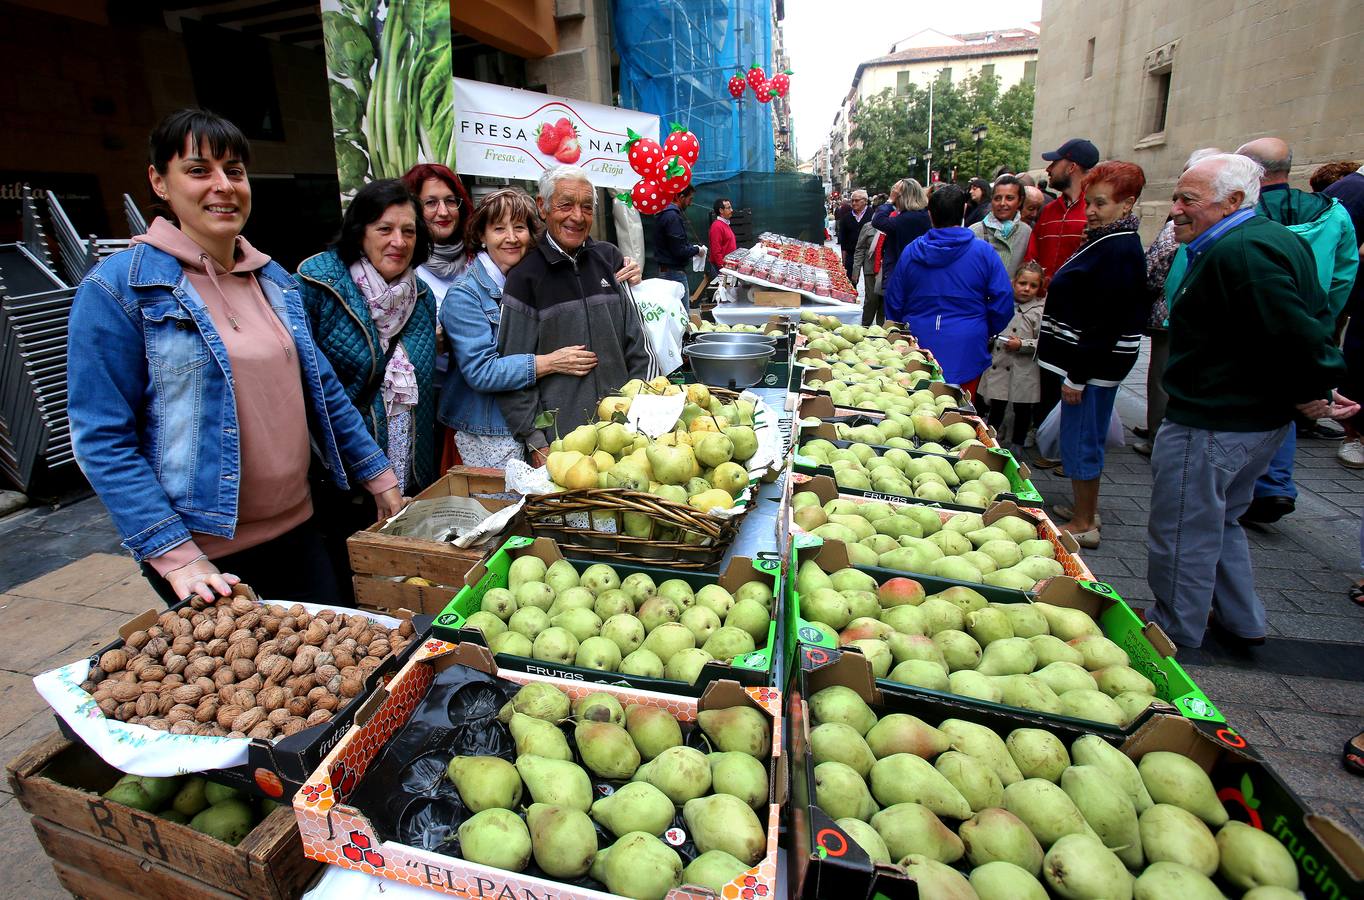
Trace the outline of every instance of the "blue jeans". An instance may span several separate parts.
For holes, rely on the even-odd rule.
[[[1073,480],[1087,481],[1099,478],[1103,470],[1106,437],[1115,402],[1118,386],[1102,387],[1086,385],[1079,404],[1062,403],[1060,423],[1060,448],[1066,476]]]
[[[1148,582],[1156,602],[1149,615],[1179,647],[1201,647],[1210,609],[1224,628],[1242,637],[1255,638],[1266,635],[1265,610],[1255,591],[1248,541],[1238,520],[1249,507],[1256,473],[1262,472],[1292,424],[1267,432],[1212,432],[1165,421],[1159,430],[1151,458],[1153,483],[1148,528]]]
[[[1266,471],[1255,481],[1254,498],[1269,497],[1285,497],[1295,501],[1298,493],[1293,481],[1296,444],[1296,428],[1290,428],[1287,435],[1271,460]]]

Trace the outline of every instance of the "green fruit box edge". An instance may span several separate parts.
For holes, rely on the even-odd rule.
[[[1101,598],[1107,604],[1099,616],[1099,624],[1105,635],[1127,652],[1131,666],[1154,683],[1158,698],[1172,705],[1186,718],[1216,724],[1226,724],[1227,720],[1173,656],[1160,653],[1143,632],[1145,624],[1118,593],[1108,584],[1095,581],[1076,581],[1080,588]],[[835,643],[799,615],[800,601],[795,586],[799,549],[823,546],[822,538],[805,535],[792,537],[786,572],[785,596],[786,616],[786,649],[791,674],[798,670],[796,654],[801,643],[836,649]],[[995,591],[1003,591],[998,602],[1030,602],[1024,593],[910,573],[900,573],[877,567],[855,567],[873,574],[904,575],[926,584],[965,584],[994,600]],[[1098,731],[1105,726],[1085,720],[1045,714],[1062,722],[1082,723]],[[960,702],[964,699],[954,694],[915,687],[914,689]],[[1001,711],[1015,711],[1015,707],[983,701],[974,701]],[[805,640],[806,634],[819,634],[820,640]],[[887,685],[898,684],[881,679]]]
[[[483,562],[487,573],[475,584],[466,584],[436,617],[432,630],[433,636],[455,644],[471,640],[486,646],[486,641],[478,630],[463,630],[465,620],[478,610],[486,593],[494,588],[506,588],[515,551],[531,547],[535,540],[531,538],[512,536]],[[670,693],[686,690],[703,691],[707,682],[699,678],[695,685],[664,678],[657,679],[588,669],[506,654],[494,654],[499,659],[522,661],[557,672],[559,676],[608,683],[628,684],[633,687]],[[753,570],[772,579],[773,605],[766,644],[761,648],[730,661],[727,668],[763,674],[771,682],[780,613],[777,607],[781,600],[781,581],[780,562],[775,559],[757,559],[752,562]],[[722,575],[612,562],[601,563],[567,558],[578,572],[593,564],[606,564],[624,576],[639,572],[664,578],[656,578],[656,583],[669,578],[678,578],[696,587],[719,582]]]

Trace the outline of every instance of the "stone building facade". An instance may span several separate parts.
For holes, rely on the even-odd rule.
[[[1166,218],[1170,194],[1189,152],[1209,145],[1230,150],[1255,137],[1274,135],[1287,140],[1294,150],[1293,184],[1306,190],[1308,174],[1323,162],[1344,159],[1364,160],[1364,70],[1359,49],[1364,43],[1364,10],[1358,0],[1117,0],[1099,4],[1070,0],[1046,0],[1043,5],[1032,142],[1033,166],[1046,166],[1039,155],[1078,135],[1094,141],[1104,158],[1120,158],[1141,164],[1149,181],[1142,197],[1143,235],[1151,238]]]

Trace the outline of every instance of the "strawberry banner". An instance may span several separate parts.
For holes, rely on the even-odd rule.
[[[555,165],[568,164],[584,167],[596,187],[630,189],[638,179],[626,146],[632,132],[649,138],[658,149],[659,121],[655,115],[458,78],[454,80],[454,134],[458,172],[462,174],[533,180]]]

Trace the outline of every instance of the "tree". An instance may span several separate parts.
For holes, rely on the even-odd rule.
[[[774,171],[778,173],[793,173],[798,171],[798,163],[789,153],[778,153],[775,159]]]
[[[933,86],[933,167],[942,180],[951,180],[954,168],[957,182],[964,183],[976,174],[975,144],[970,131],[978,124],[986,124],[989,133],[981,148],[979,171],[984,178],[1002,164],[1020,172],[1028,166],[1032,128],[1033,86],[1022,82],[1001,93],[998,76],[984,78],[974,75],[954,84],[941,79]],[[862,101],[852,116],[851,145],[847,162],[854,184],[871,192],[886,191],[899,179],[908,176],[921,179],[928,143],[929,105],[928,90],[912,85],[898,96],[889,89]],[[948,138],[956,139],[956,151],[949,157],[942,147]],[[920,159],[915,172],[909,172],[909,158]]]

